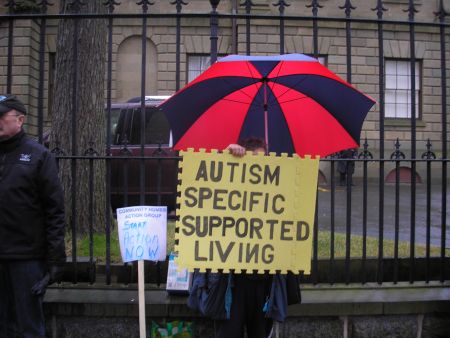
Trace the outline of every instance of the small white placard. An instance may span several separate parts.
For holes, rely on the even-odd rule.
[[[123,261],[128,262],[140,260],[161,261],[166,261],[167,225],[167,206],[132,206],[134,207],[117,208],[117,217],[120,248]]]
[[[176,254],[172,252],[169,256],[168,271],[167,275],[166,290],[170,292],[188,292],[191,283],[192,275],[187,269],[178,270],[178,267],[174,260]]]

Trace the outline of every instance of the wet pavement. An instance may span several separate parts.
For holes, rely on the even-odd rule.
[[[415,230],[415,240],[417,244],[426,244],[427,224],[430,224],[430,242],[432,246],[441,246],[442,218],[442,186],[437,184],[431,186],[429,195],[426,184],[417,184],[415,203],[416,208],[413,226]],[[385,184],[383,201],[384,211],[383,223],[385,239],[395,239],[395,225],[398,224],[400,241],[410,241],[411,227],[411,184],[400,184],[398,194],[396,194],[396,184]],[[369,183],[365,191],[362,182],[355,181],[355,185],[351,187],[351,234],[363,235],[364,218],[366,218],[367,236],[379,237],[380,220],[379,212],[380,206],[380,194],[378,184]],[[318,212],[319,230],[330,230],[332,219],[331,213],[333,192],[330,185],[320,185],[319,190]],[[334,216],[335,232],[346,233],[347,205],[347,186],[335,186],[334,197]],[[450,249],[450,199],[447,192],[447,207],[445,220],[446,236],[445,246]],[[364,208],[364,198],[366,198],[366,208]],[[450,186],[447,184],[447,191],[450,192]],[[362,210],[366,210],[366,214]]]

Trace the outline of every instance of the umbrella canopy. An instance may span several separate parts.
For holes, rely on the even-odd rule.
[[[282,152],[324,156],[345,149],[358,147],[361,129],[365,116],[375,102],[370,98],[360,92],[319,63],[317,59],[301,54],[288,54],[273,56],[247,56],[231,55],[220,59],[194,80],[160,105],[171,125],[175,150],[183,150],[190,148],[222,149],[230,144],[247,137],[259,137],[265,139],[271,152]]]

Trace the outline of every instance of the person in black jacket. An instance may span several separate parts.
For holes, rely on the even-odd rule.
[[[22,127],[25,119],[26,109],[20,100],[15,95],[0,95],[0,337],[45,337],[44,316],[42,306],[43,298],[47,285],[58,280],[61,273],[61,268],[66,258],[65,253],[64,236],[65,220],[63,194],[59,180],[56,161],[47,148],[27,137]]]
[[[245,329],[247,338],[265,338],[271,335],[273,320],[267,316],[264,309],[270,294],[272,283],[272,276],[266,274],[248,273],[244,274],[233,274],[232,300],[230,311],[230,318],[226,320],[215,320],[215,338],[226,338],[230,337],[239,338],[243,338]],[[240,141],[239,144],[231,144],[226,148],[233,156],[241,157],[245,155],[247,151],[251,151],[253,154],[266,153],[266,143],[261,139],[251,137]]]

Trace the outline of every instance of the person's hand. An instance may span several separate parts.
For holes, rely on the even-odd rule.
[[[36,296],[43,296],[45,293],[47,286],[48,286],[56,282],[60,282],[62,278],[63,272],[62,268],[60,266],[56,265],[50,265],[48,270],[42,279],[37,282],[33,285],[31,289],[31,293]]]
[[[230,154],[235,155],[233,156],[241,157],[245,155],[246,153],[246,149],[243,147],[237,144],[231,144],[225,149],[228,150],[229,150]]]
[[[49,273],[50,279],[48,285],[50,285],[54,283],[60,283],[62,280],[64,269],[63,271],[63,266],[57,265],[50,265],[49,268]]]
[[[51,275],[47,272],[42,279],[37,282],[32,286],[31,291],[32,295],[37,296],[43,296],[45,293],[46,289],[49,284],[50,276]]]

